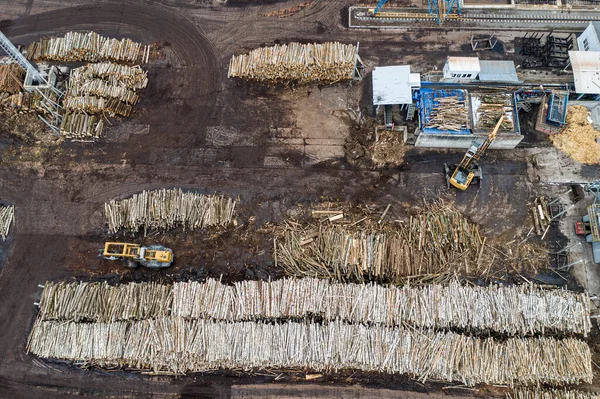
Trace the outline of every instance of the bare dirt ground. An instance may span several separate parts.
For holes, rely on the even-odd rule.
[[[40,37],[90,28],[102,34],[161,44],[164,57],[149,64],[150,83],[133,118],[109,128],[100,143],[31,144],[5,132],[0,135],[0,199],[16,205],[16,225],[2,255],[8,259],[0,269],[0,397],[15,398],[85,396],[114,397],[292,397],[386,397],[423,398],[449,397],[445,392],[465,395],[473,392],[459,389],[442,390],[437,384],[420,384],[399,376],[377,376],[351,373],[307,384],[301,375],[287,374],[273,386],[276,375],[220,373],[177,378],[117,372],[79,370],[72,366],[40,361],[25,353],[25,339],[35,316],[34,304],[40,293],[38,286],[47,280],[107,277],[114,281],[123,280],[199,278],[227,274],[232,279],[267,277],[261,267],[271,256],[256,240],[263,233],[247,234],[294,215],[299,203],[305,205],[324,198],[373,203],[382,209],[392,203],[390,217],[396,217],[403,204],[433,198],[445,191],[441,164],[456,162],[463,152],[409,150],[401,167],[387,170],[366,170],[353,167],[344,161],[344,141],[349,133],[348,110],[361,111],[370,101],[368,85],[340,84],[332,87],[270,88],[227,80],[226,71],[229,56],[281,40],[361,42],[361,55],[368,66],[419,62],[417,70],[426,71],[441,66],[446,55],[466,54],[463,46],[471,33],[414,31],[399,33],[346,30],[342,24],[342,8],[355,2],[348,0],[318,1],[289,18],[267,18],[260,15],[301,4],[300,0],[228,4],[218,1],[110,1],[2,0],[1,30],[17,44],[26,44]],[[100,260],[96,253],[107,237],[102,212],[104,201],[150,188],[181,187],[209,193],[221,193],[240,198],[240,226],[228,232],[211,231],[145,239],[162,240],[175,250],[178,264],[166,273],[122,270],[119,264]],[[527,150],[490,153],[486,160],[486,181],[479,192],[451,192],[458,206],[490,233],[512,234],[527,216],[526,202],[535,187],[529,175]]]

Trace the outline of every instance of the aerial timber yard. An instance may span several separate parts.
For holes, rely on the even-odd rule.
[[[88,396],[106,397],[327,398],[597,398],[600,391],[600,232],[600,4],[594,0],[391,0],[387,1],[315,0],[18,1],[0,1],[0,397],[17,398]]]

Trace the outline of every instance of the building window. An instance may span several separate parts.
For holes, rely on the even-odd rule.
[[[587,39],[588,38],[584,38],[583,43],[584,51],[588,51],[589,49],[589,43]]]

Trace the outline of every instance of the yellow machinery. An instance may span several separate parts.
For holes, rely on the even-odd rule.
[[[116,242],[106,242],[102,255],[106,259],[113,260],[122,259],[127,261],[127,267],[136,267],[138,263],[149,268],[164,268],[168,267],[172,264],[174,257],[172,250],[160,245],[153,245],[145,247],[135,244]]]
[[[503,114],[499,119],[495,127],[484,142],[478,146],[473,144],[467,151],[462,160],[458,165],[454,165],[454,172],[450,175],[450,169],[447,164],[444,164],[448,189],[451,185],[461,190],[466,190],[474,180],[481,186],[483,178],[482,169],[477,163],[481,157],[496,137],[502,123],[504,121],[505,115]]]

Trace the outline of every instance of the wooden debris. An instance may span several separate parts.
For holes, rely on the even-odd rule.
[[[567,389],[544,389],[540,388],[536,389],[532,388],[519,388],[514,390],[509,396],[507,393],[507,398],[514,399],[600,399],[600,395],[598,393]]]
[[[25,73],[19,65],[15,64],[2,64],[0,67],[0,93],[14,94],[19,92],[23,89],[23,85]]]
[[[105,283],[46,283],[40,300],[38,317],[42,320],[108,322],[156,318],[169,315],[191,319],[203,318],[224,321],[234,321],[319,319],[325,321],[341,320],[352,323],[398,326],[404,325],[441,329],[459,329],[463,331],[501,334],[510,336],[540,334],[550,332],[587,335],[591,329],[589,300],[586,295],[564,290],[544,290],[529,284],[518,286],[504,286],[492,285],[485,287],[462,286],[456,279],[448,285],[428,285],[420,287],[385,287],[378,285],[347,284],[333,283],[327,280],[306,278],[302,279],[284,279],[270,282],[260,281],[242,281],[230,286],[213,279],[203,282],[177,282],[170,286],[145,283],[111,286]]]
[[[26,351],[40,357],[70,360],[79,364],[106,367],[127,367],[158,372],[183,373],[225,368],[280,368],[311,369],[319,372],[352,369],[410,375],[421,380],[458,381],[468,386],[479,384],[549,384],[553,385],[591,383],[593,378],[590,347],[579,339],[529,338],[510,338],[501,342],[490,338],[483,339],[449,332],[385,327],[380,325],[368,326],[335,321],[327,324],[287,322],[279,324],[252,322],[233,323],[165,317],[152,320],[106,323],[80,323],[36,320],[28,339]]]
[[[4,241],[6,239],[10,231],[10,229],[14,222],[14,206],[0,206],[0,235]]]
[[[586,107],[578,105],[568,107],[566,119],[566,124],[561,133],[549,137],[555,147],[566,153],[572,158],[577,161],[586,164],[600,164],[600,144],[598,141],[600,138],[600,132],[596,131],[588,119],[589,112]]]
[[[228,77],[237,77],[251,80],[281,83],[296,82],[302,84],[317,81],[331,83],[353,79],[357,53],[357,48],[353,45],[347,45],[336,42],[327,42],[322,44],[304,44],[295,43],[259,48],[245,55],[233,56],[229,64]]]
[[[75,112],[73,113],[66,113],[63,117],[60,127],[60,133],[67,138],[72,139],[86,140],[89,139],[96,139],[101,136],[104,126],[103,120],[93,115],[89,115],[84,113],[79,113]]]
[[[230,198],[218,195],[212,196],[189,192],[184,192],[180,189],[162,189],[151,191],[145,191],[130,198],[118,201],[113,200],[105,204],[105,214],[107,218],[109,231],[115,233],[124,228],[136,232],[142,228],[146,230],[166,230],[180,226],[193,229],[214,226],[227,226],[233,220],[236,202]]]
[[[468,109],[466,100],[462,100],[457,96],[452,96],[435,98],[431,113],[423,125],[424,128],[435,128],[441,130],[459,131],[468,128]]]
[[[277,262],[282,265],[288,274],[299,277],[314,277],[338,280],[344,282],[365,282],[374,281],[398,283],[404,282],[407,277],[450,276],[457,273],[478,276],[483,276],[489,271],[490,263],[478,261],[485,244],[477,226],[466,219],[456,208],[440,203],[429,210],[411,218],[405,223],[394,225],[392,229],[379,226],[358,227],[322,225],[316,226],[285,225],[279,235],[277,251]],[[306,245],[300,245],[308,235],[317,231],[314,241]]]
[[[147,56],[150,46],[144,46],[129,39],[124,39],[120,40],[103,37],[95,32],[68,32],[64,37],[45,39],[32,43],[27,49],[26,54],[29,59],[36,60],[49,60],[73,62],[78,61],[96,62],[101,61],[116,61],[133,63],[147,61]]]

